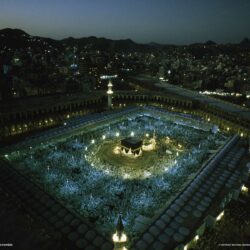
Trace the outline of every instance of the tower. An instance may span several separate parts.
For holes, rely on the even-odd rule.
[[[124,232],[124,228],[121,215],[119,215],[116,226],[116,231],[114,235],[113,233],[114,250],[127,250],[127,248],[125,246],[127,241],[127,237],[125,233]]]
[[[110,79],[107,86],[108,86],[107,94],[108,96],[108,108],[111,109],[112,107],[112,98],[113,90],[112,89],[113,85],[111,81],[111,79]]]
[[[112,89],[113,85],[112,83],[112,79],[117,78],[117,75],[104,75],[100,76],[100,79],[104,80],[108,80],[108,86],[107,84],[108,89],[106,93],[107,93],[108,97],[108,109],[111,109],[113,105],[112,104],[112,97],[113,93],[114,93]]]

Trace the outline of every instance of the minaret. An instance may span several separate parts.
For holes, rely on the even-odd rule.
[[[108,94],[108,108],[111,109],[112,107],[112,96],[113,92],[112,88],[113,86],[111,81],[110,79],[107,86],[108,86],[107,96]]]
[[[126,249],[125,245],[127,241],[127,237],[125,233],[124,232],[124,228],[121,215],[119,215],[116,227],[116,232],[113,236],[114,248],[114,250],[127,250],[127,247]]]

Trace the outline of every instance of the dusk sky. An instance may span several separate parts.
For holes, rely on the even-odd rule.
[[[250,37],[250,0],[138,0],[0,0],[0,29],[5,28],[20,28],[32,35],[44,36],[59,39],[71,36],[76,37],[82,37],[93,36],[110,38],[115,39],[123,39],[130,38],[137,42],[146,43],[151,42],[181,44],[187,44],[195,42],[204,42],[208,40],[212,40],[220,43],[235,42],[239,42],[245,37]]]

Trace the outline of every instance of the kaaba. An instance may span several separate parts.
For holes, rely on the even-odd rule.
[[[143,141],[139,139],[130,137],[127,138],[121,140],[121,149],[126,151],[124,152],[128,153],[130,149],[132,153],[135,154],[139,154],[142,147]]]

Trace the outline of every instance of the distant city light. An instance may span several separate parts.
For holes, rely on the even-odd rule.
[[[217,221],[221,220],[224,215],[224,211],[223,211],[216,217],[216,221]]]
[[[221,91],[209,91],[205,90],[207,91],[199,91],[200,94],[205,95],[211,95],[226,96],[234,96],[238,97],[242,96],[242,94],[233,92],[232,93]]]
[[[75,69],[78,67],[77,64],[72,64],[71,63],[70,68]]]
[[[248,192],[248,188],[244,185],[241,187],[241,191],[247,193]]]
[[[100,79],[104,80],[109,79],[116,78],[119,76],[116,74],[114,75],[104,75],[100,76]]]
[[[199,239],[199,235],[196,235],[194,238],[195,242],[196,241]]]

